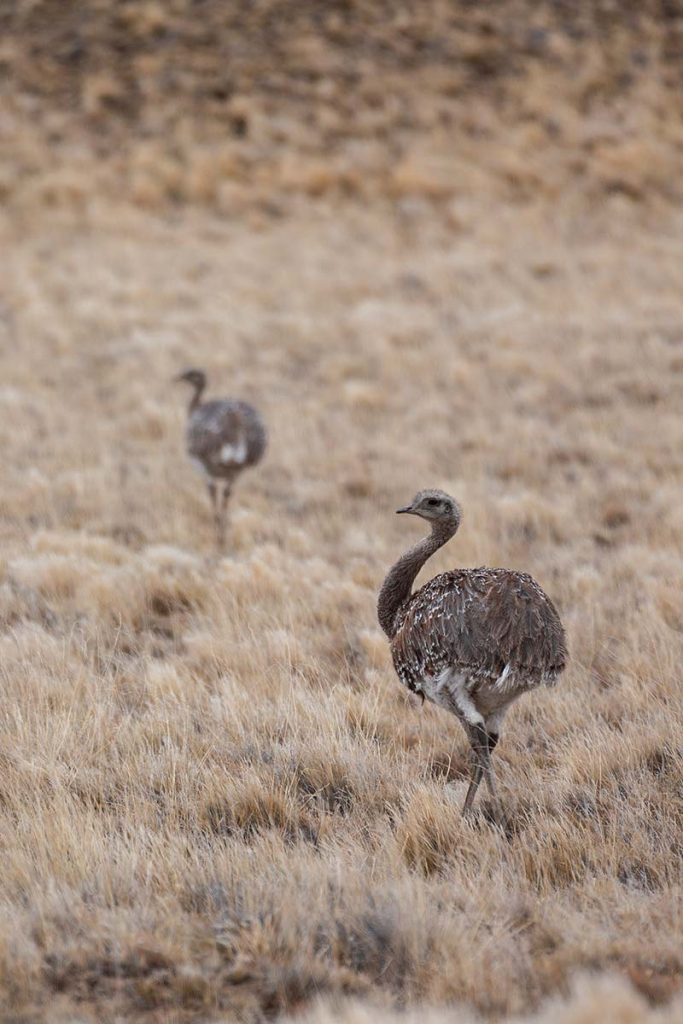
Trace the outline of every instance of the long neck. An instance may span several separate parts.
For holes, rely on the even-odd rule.
[[[190,401],[188,411],[190,415],[197,409],[200,404],[202,394],[206,386],[206,381],[202,381],[193,384],[194,392]]]
[[[415,578],[426,561],[453,536],[457,529],[457,522],[433,520],[431,532],[403,555],[390,570],[385,579],[379,594],[377,609],[379,622],[385,634],[391,638],[394,632],[394,620],[399,607],[409,598]]]

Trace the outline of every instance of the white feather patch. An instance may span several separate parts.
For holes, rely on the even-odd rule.
[[[434,677],[425,676],[421,681],[420,688],[427,699],[462,718],[466,722],[472,725],[482,725],[485,721],[476,707],[469,692],[473,681],[466,674],[449,669],[446,669]]]
[[[499,677],[496,680],[493,687],[503,693],[506,692],[516,684],[512,676],[510,664],[507,663]]]
[[[247,447],[244,437],[240,437],[238,441],[233,444],[226,443],[222,447],[220,453],[220,461],[224,464],[243,464],[247,455]]]

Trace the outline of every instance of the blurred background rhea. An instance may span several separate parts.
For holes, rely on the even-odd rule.
[[[492,1016],[528,1015],[557,993],[568,999],[565,1019],[680,1020],[681,582],[681,379],[683,368],[683,74],[681,6],[671,2],[396,0],[163,0],[18,0],[0,4],[0,544],[0,1001],[18,1019],[96,1020],[170,1014],[258,1021],[300,1011],[314,998],[355,997],[355,1008],[311,1011],[314,1020],[376,1021],[424,1003]],[[557,690],[513,709],[500,747],[502,796],[515,826],[509,839],[459,818],[469,766],[458,723],[428,706],[418,712],[395,681],[375,612],[377,588],[406,541],[389,512],[421,487],[442,487],[467,510],[456,540],[430,562],[430,570],[486,564],[528,570],[558,603],[573,659]],[[189,366],[205,370],[214,396],[236,397],[257,409],[268,429],[267,456],[237,483],[224,556],[216,557],[209,501],[185,454],[186,398],[171,380]]]

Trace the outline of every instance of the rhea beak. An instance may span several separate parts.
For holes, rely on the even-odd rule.
[[[410,506],[405,506],[400,508],[396,510],[396,514],[404,514],[408,513],[408,514],[413,512],[413,508],[409,505]]]

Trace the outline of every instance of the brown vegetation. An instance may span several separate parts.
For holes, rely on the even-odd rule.
[[[681,656],[683,229],[675,64],[676,18],[647,3],[614,28],[603,4],[585,5],[586,26],[561,21],[562,5],[533,5],[547,35],[535,34],[525,6],[424,4],[425,20],[383,17],[390,5],[342,5],[324,32],[303,3],[281,41],[279,80],[266,89],[271,39],[260,21],[274,4],[232,5],[244,22],[241,50],[216,28],[217,4],[167,6],[126,2],[107,20],[93,0],[78,27],[87,56],[60,58],[74,24],[53,5],[18,3],[4,18],[3,56],[15,90],[3,98],[12,149],[1,170],[5,204],[0,223],[5,263],[0,302],[2,484],[0,594],[0,1000],[8,1020],[300,1020],[316,1022],[467,1021],[481,1016],[576,1024],[607,1019],[674,1023],[681,1015]],[[513,824],[506,835],[489,824],[487,798],[471,823],[459,817],[468,766],[459,723],[434,708],[416,706],[395,680],[374,608],[378,584],[408,536],[391,511],[430,484],[456,494],[466,511],[460,532],[429,569],[493,563],[531,571],[557,603],[567,627],[572,664],[556,690],[537,692],[512,709],[497,756],[499,785]],[[272,437],[267,460],[236,488],[228,556],[216,559],[205,492],[183,455],[184,396],[169,381],[188,362],[209,367],[216,391],[241,395],[262,409]],[[190,19],[224,46],[222,58],[188,45],[167,95],[160,85],[175,45],[135,46],[150,99],[129,100],[130,53],[113,43],[172,31],[185,46]],[[235,90],[224,101],[197,93],[202,52],[208,82],[223,64]],[[450,59],[420,41],[437,26]],[[350,55],[365,72],[342,89]],[[628,54],[636,71],[615,93]]]

